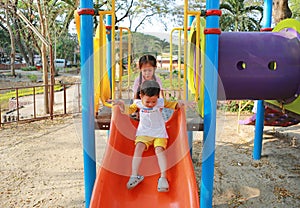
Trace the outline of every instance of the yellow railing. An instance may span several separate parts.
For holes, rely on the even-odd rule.
[[[196,16],[196,63],[196,67],[195,69],[196,73],[195,88],[196,86],[195,95],[195,101],[198,102],[199,94],[199,79],[200,55],[200,20],[201,12],[199,11],[189,11],[188,8],[188,0],[185,0],[184,7],[184,79],[186,82],[187,78],[187,52],[188,42],[187,44],[188,36],[188,15]],[[184,87],[184,98],[187,99],[186,96],[186,90],[187,92],[186,86],[187,86],[185,82]]]

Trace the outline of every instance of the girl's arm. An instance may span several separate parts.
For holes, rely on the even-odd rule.
[[[157,83],[160,85],[160,96],[158,97],[163,98],[164,98],[164,90],[163,92],[162,82],[160,78],[158,77],[160,76],[155,76],[156,78]]]
[[[137,92],[139,85],[139,77],[137,77],[134,82],[133,88],[131,89],[133,89],[134,99],[137,99],[136,94],[137,96]]]

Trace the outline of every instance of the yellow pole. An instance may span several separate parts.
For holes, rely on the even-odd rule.
[[[179,99],[181,99],[181,93],[180,91],[181,87],[180,89],[181,85],[181,35],[182,27],[179,31],[179,35],[178,50],[178,87]]]
[[[115,61],[115,0],[112,0],[112,7],[111,12],[112,20],[111,37],[112,43],[111,41],[112,47],[111,53],[112,63],[112,95],[112,99],[115,99],[115,67],[116,62]]]
[[[121,100],[122,96],[122,70],[123,72],[122,67],[123,69],[122,62],[123,57],[122,50],[123,50],[122,47],[122,32],[123,32],[122,28],[120,28],[120,32],[119,34],[120,38],[119,43],[119,48],[120,52],[119,59],[119,97]]]
[[[199,93],[199,73],[200,57],[200,12],[197,12],[196,19],[196,86],[195,99],[196,103],[198,101]]]
[[[172,83],[172,78],[173,62],[172,64],[173,60],[172,57],[173,59],[172,53],[173,55],[172,38],[173,32],[177,30],[180,32],[179,35],[180,33],[179,38],[179,47],[180,49],[181,41],[181,30],[183,30],[183,28],[180,28],[176,27],[178,28],[174,28],[171,30],[170,37],[170,79],[171,89],[174,89],[174,87]],[[179,57],[180,59],[180,54]],[[179,87],[180,89],[180,84]],[[180,70],[179,71],[180,73]]]
[[[184,93],[183,91],[184,96],[184,100],[188,99],[187,98],[187,85],[186,87],[187,79],[187,47],[188,30],[187,26],[188,22],[187,23],[188,19],[188,0],[185,0],[184,5],[184,83],[183,87]]]
[[[173,66],[172,61],[173,63],[172,58],[172,49],[173,51],[172,42],[172,34],[175,28],[173,29],[172,30],[170,34],[170,67],[169,65],[170,69],[169,68],[170,72],[170,83],[171,89],[173,89],[172,78],[172,70]]]
[[[128,64],[128,83],[127,87],[128,91],[130,87],[130,83],[131,67],[131,30],[130,32],[129,28],[123,27],[119,27],[120,29],[127,30],[128,34],[128,56],[127,58],[128,62],[127,60]]]

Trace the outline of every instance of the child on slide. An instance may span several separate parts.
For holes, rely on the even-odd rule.
[[[137,129],[135,143],[135,149],[132,162],[132,171],[131,176],[127,184],[127,187],[129,190],[135,187],[143,181],[144,177],[138,174],[139,167],[141,163],[142,157],[143,152],[148,150],[149,145],[154,145],[156,155],[158,160],[158,164],[160,169],[160,176],[157,188],[158,192],[165,192],[169,191],[169,186],[166,174],[167,166],[165,151],[168,141],[168,137],[165,125],[165,122],[162,116],[162,108],[168,108],[177,109],[182,107],[185,105],[189,106],[194,105],[194,102],[188,102],[183,101],[173,102],[167,101],[162,98],[159,98],[160,88],[159,84],[155,81],[151,80],[147,80],[142,83],[140,90],[140,99],[135,99],[133,104],[129,106],[125,106],[124,102],[120,100],[118,101],[113,101],[113,105],[118,105],[122,112],[129,114],[135,112],[138,108],[140,111],[140,121]]]

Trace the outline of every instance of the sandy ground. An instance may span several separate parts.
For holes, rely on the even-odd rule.
[[[76,116],[59,117],[52,120],[47,120],[24,124],[5,125],[0,132],[0,153],[1,157],[0,168],[0,208],[27,207],[84,207],[83,158],[81,136],[81,116]],[[213,205],[217,207],[274,207],[278,208],[295,207],[300,207],[300,125],[282,128],[265,127],[264,136],[263,155],[261,160],[255,161],[252,158],[254,126],[239,126],[241,131],[237,132],[237,115],[218,115],[218,130],[216,140],[216,144]],[[201,178],[201,162],[202,132],[195,132],[194,136],[193,157],[197,179]],[[106,142],[107,132],[96,130],[97,165],[99,166]]]

